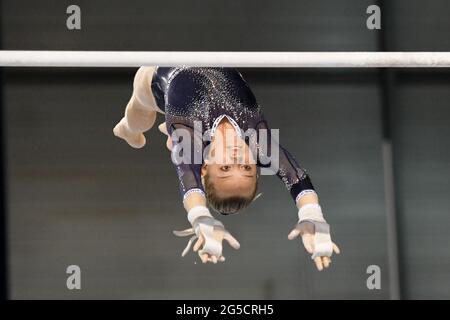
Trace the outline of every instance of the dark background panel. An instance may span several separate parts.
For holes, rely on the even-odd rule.
[[[248,50],[271,50],[275,51],[292,50],[376,50],[374,43],[375,34],[367,29],[365,23],[367,6],[374,3],[368,0],[314,1],[291,1],[287,0],[275,1],[215,1],[201,0],[187,1],[179,0],[167,2],[163,1],[84,0],[76,1],[82,12],[82,31],[68,31],[66,27],[66,8],[74,2],[49,0],[38,1],[16,0],[4,0],[4,20],[5,32],[4,47],[8,49],[91,50]]]
[[[403,258],[405,262],[403,271],[406,278],[405,286],[407,297],[416,298],[450,298],[448,289],[450,258],[448,247],[450,236],[447,230],[450,223],[449,177],[450,167],[450,111],[449,107],[450,99],[450,77],[436,81],[425,81],[419,77],[405,81],[399,88],[397,110],[395,118],[397,125],[396,136],[399,195],[401,213],[402,236],[404,244]]]
[[[391,51],[450,51],[450,39],[449,35],[450,27],[449,23],[450,7],[448,1],[442,0],[423,1],[397,0],[392,1],[385,1],[390,11],[392,30],[388,33],[393,39]]]

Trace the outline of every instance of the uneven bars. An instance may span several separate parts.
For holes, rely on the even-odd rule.
[[[216,66],[227,67],[257,67],[272,68],[276,67],[309,68],[384,68],[395,67],[418,68],[450,68],[450,52],[231,52],[155,51],[151,52],[135,51],[18,51],[0,50],[0,67],[129,67],[152,66],[193,66],[212,67]]]

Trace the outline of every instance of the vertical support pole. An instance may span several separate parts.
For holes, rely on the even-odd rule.
[[[382,155],[383,165],[387,231],[387,245],[389,280],[389,291],[391,299],[396,300],[401,299],[401,286],[399,264],[399,253],[398,249],[399,245],[398,228],[398,214],[396,198],[396,186],[394,160],[393,135],[393,124],[391,116],[395,107],[396,71],[390,68],[380,69],[379,81],[381,100],[382,136],[383,140],[382,145]],[[377,0],[381,9],[382,23],[381,30],[378,31],[378,47],[379,51],[389,51],[392,47],[391,42],[392,40],[388,38],[388,34],[392,34],[393,30],[393,26],[389,17],[393,12],[394,8],[388,4],[391,0]]]

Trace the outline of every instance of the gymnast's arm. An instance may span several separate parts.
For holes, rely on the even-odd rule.
[[[292,240],[300,236],[307,252],[311,254],[318,270],[329,267],[331,260],[330,258],[333,252],[339,254],[340,250],[331,240],[330,229],[323,216],[317,195],[310,179],[306,172],[296,161],[293,156],[274,139],[273,140],[266,121],[262,120],[257,126],[259,135],[261,133],[258,129],[266,129],[267,135],[268,146],[267,150],[278,150],[278,168],[272,170],[276,170],[276,174],[283,182],[289,191],[296,204],[298,211],[298,222],[288,236],[288,239]],[[274,163],[272,159],[271,166]]]
[[[263,168],[266,168],[274,174],[282,181],[289,192],[298,209],[307,204],[318,204],[318,197],[310,178],[303,167],[298,164],[298,163],[288,150],[283,147],[276,139],[272,137],[272,133],[265,119],[263,117],[256,127],[260,143],[260,148],[259,152],[258,165]],[[276,162],[274,160],[266,156],[270,153],[272,157],[272,152],[278,151],[278,158]],[[265,149],[262,146],[262,141],[267,141]],[[267,135],[265,139],[262,139],[262,133]]]
[[[203,206],[206,207],[206,199],[204,195],[200,193],[192,193],[183,199],[183,204],[186,211],[187,212],[188,212],[195,207],[199,206]]]
[[[179,123],[172,123],[168,129],[168,133],[171,144],[171,160],[175,167],[179,182],[179,187],[185,209],[188,211],[196,206],[206,206],[206,200],[201,177],[202,157],[195,157],[195,153],[202,153],[202,139],[197,135],[189,124]],[[166,118],[171,116],[166,114]]]
[[[184,208],[188,212],[195,207],[200,206],[206,207],[206,201],[201,180],[201,166],[194,165],[183,163],[178,164],[174,162],[179,181],[181,196],[182,194]],[[174,143],[165,122],[159,125],[159,130],[167,136],[166,146],[171,153],[174,152]],[[173,130],[182,128],[187,130],[190,135],[192,130],[188,127],[179,124],[175,124],[171,130],[173,135]],[[177,145],[179,141],[175,132],[174,136],[176,137],[175,145]],[[175,150],[177,150],[177,146]]]
[[[306,194],[299,198],[296,203],[297,208],[299,209],[303,206],[309,204],[319,204],[318,194],[315,192],[313,193]]]
[[[186,255],[195,239],[198,239],[193,247],[193,251],[197,251],[203,263],[210,262],[215,263],[222,262],[226,259],[222,254],[222,241],[225,240],[235,249],[239,249],[240,245],[238,241],[227,231],[221,221],[215,219],[211,214],[208,208],[201,178],[202,159],[197,163],[199,159],[195,159],[194,154],[200,149],[200,153],[203,150],[201,137],[197,136],[189,126],[180,124],[171,125],[170,129],[173,146],[171,159],[175,166],[179,181],[181,194],[183,198],[183,203],[187,213],[187,217],[192,226],[189,232],[183,231],[174,233],[178,236],[192,236],[182,254],[182,256]],[[174,130],[176,129],[185,129],[183,130]],[[183,138],[186,143],[183,144]]]

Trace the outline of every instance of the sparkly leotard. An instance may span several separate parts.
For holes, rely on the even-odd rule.
[[[205,68],[183,67],[157,67],[152,80],[152,92],[158,106],[165,111],[166,123],[169,134],[177,135],[176,129],[187,129],[192,139],[192,149],[191,159],[198,155],[193,154],[200,151],[210,143],[194,131],[195,123],[201,123],[201,134],[207,133],[213,135],[218,124],[226,116],[239,134],[253,128],[257,132],[261,129],[268,129],[268,125],[250,88],[239,72],[232,68]],[[288,151],[279,145],[279,165],[275,173],[284,183],[295,201],[299,195],[315,190],[310,179],[303,168],[299,165]],[[192,192],[204,192],[201,180],[201,171],[202,161],[198,163],[179,163],[175,164],[180,184],[180,192],[184,198]],[[177,139],[173,139],[174,145],[173,152],[176,152]],[[259,167],[268,167],[259,161],[256,162]]]

